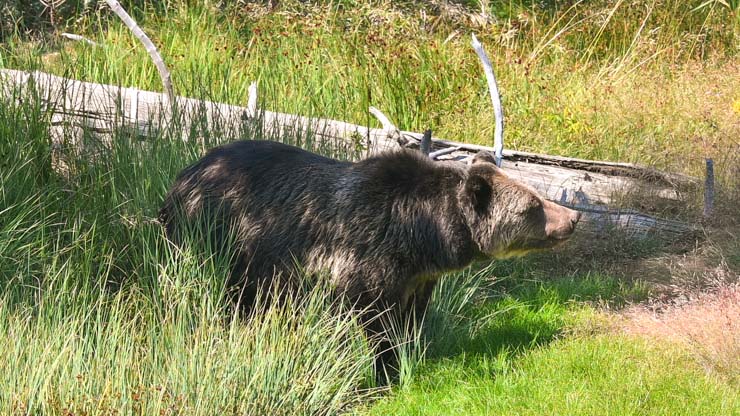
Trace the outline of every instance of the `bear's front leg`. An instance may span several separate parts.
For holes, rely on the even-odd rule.
[[[413,297],[407,308],[407,313],[411,313],[413,310],[418,323],[421,324],[432,296],[435,285],[436,287],[437,279],[432,280],[428,280],[419,285],[414,292]]]

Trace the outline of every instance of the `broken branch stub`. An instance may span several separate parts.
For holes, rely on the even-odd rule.
[[[705,179],[704,200],[704,204],[703,215],[705,218],[709,218],[712,216],[714,208],[714,170],[713,159],[709,158],[705,159],[706,167]]]
[[[430,154],[431,149],[432,145],[432,131],[431,129],[427,129],[423,134],[422,141],[421,139],[420,145],[420,149],[423,154],[427,156],[431,155]]]
[[[248,92],[247,115],[253,118],[257,116],[257,86],[256,82],[252,82],[248,88]]]
[[[375,107],[371,106],[368,111],[379,120],[384,130],[386,130],[390,132],[395,130],[396,131],[398,130],[395,125],[391,122],[385,114]]]

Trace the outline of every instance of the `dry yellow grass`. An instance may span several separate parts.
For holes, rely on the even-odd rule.
[[[623,312],[620,327],[625,333],[652,338],[659,342],[666,341],[677,343],[686,347],[689,351],[704,367],[707,371],[726,377],[733,383],[740,382],[740,284],[735,284],[722,287],[711,293],[703,293],[680,304],[674,301],[673,305],[648,306],[641,305],[630,308]]]

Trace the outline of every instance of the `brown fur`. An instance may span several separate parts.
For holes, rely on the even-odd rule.
[[[298,148],[268,141],[241,141],[214,149],[179,175],[165,200],[159,216],[171,240],[182,244],[184,230],[206,221],[212,225],[208,232],[218,242],[230,235],[227,251],[235,255],[232,283],[249,288],[295,274],[298,264],[308,273],[330,272],[334,287],[364,307],[379,299],[383,305],[405,308],[415,301],[421,307],[425,306],[437,277],[444,272],[462,268],[479,258],[500,258],[554,246],[571,236],[579,217],[576,212],[542,199],[532,189],[508,177],[496,167],[490,155],[480,153],[468,167],[431,161],[420,153],[407,150],[391,152],[354,163],[341,162],[310,153]]]

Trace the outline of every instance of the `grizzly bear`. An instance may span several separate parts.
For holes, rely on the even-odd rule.
[[[391,151],[354,163],[335,160],[284,144],[267,141],[239,141],[213,149],[206,156],[180,173],[165,199],[159,218],[169,239],[178,244],[182,243],[184,230],[210,221],[208,232],[214,240],[221,241],[230,236],[227,250],[232,257],[231,282],[243,287],[242,293],[253,297],[257,287],[300,273],[317,274],[328,271],[332,286],[362,307],[378,302],[385,306],[405,310],[413,305],[421,309],[425,307],[437,278],[444,272],[464,268],[476,259],[504,258],[555,246],[570,238],[580,217],[579,213],[541,198],[534,190],[510,178],[496,166],[492,155],[479,152],[468,166],[457,163],[434,162],[418,151],[406,150]]]

